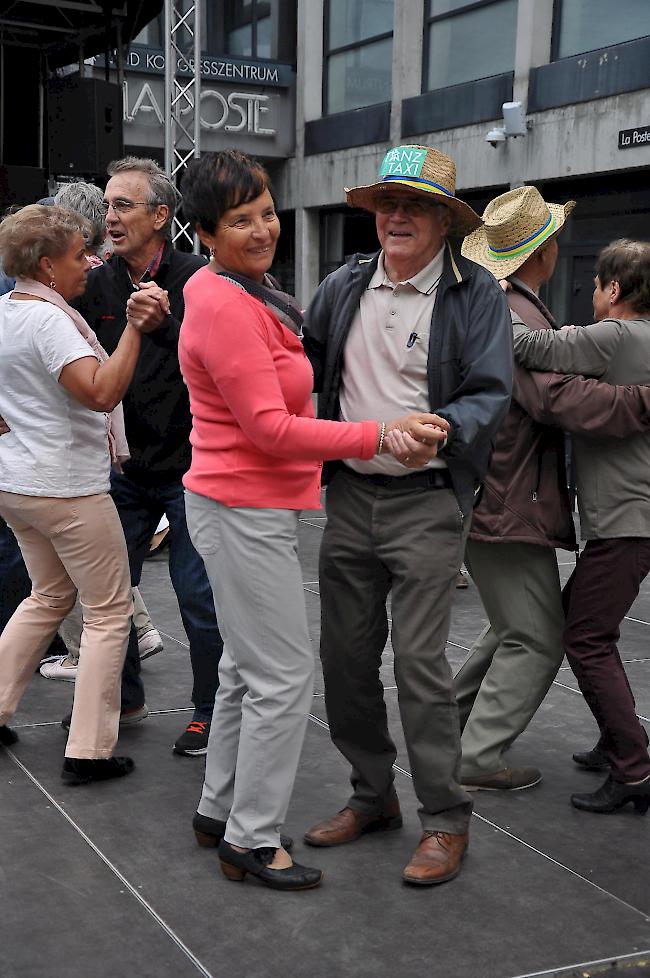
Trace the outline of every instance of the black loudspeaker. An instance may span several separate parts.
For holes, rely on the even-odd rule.
[[[33,203],[47,195],[46,171],[41,168],[25,166],[5,166],[0,164],[0,216],[9,206],[22,206]]]
[[[122,116],[122,91],[119,85],[94,78],[75,77],[58,79],[50,83],[48,93],[48,136],[50,163],[50,170],[53,175],[105,175],[107,163],[124,156]]]

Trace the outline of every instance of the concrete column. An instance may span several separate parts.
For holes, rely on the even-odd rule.
[[[402,115],[402,99],[421,94],[422,84],[423,27],[425,3],[417,3],[412,0],[395,0],[392,67],[392,99],[390,133],[390,141],[392,146],[399,145],[402,141],[401,133]]]
[[[298,205],[304,200],[305,167],[309,165],[309,159],[305,160],[304,151],[304,122],[322,117],[323,29],[323,0],[304,0],[298,3],[297,22],[296,141],[295,175],[296,185],[294,198]],[[319,210],[296,206],[295,219],[296,296],[304,306],[308,303],[318,284],[319,254]]]
[[[513,98],[526,106],[528,89],[528,78],[530,69],[550,62],[553,16],[553,0],[519,0],[517,26]]]
[[[296,297],[303,307],[309,303],[319,283],[319,247],[320,229],[319,210],[315,208],[297,208],[296,213]]]
[[[297,20],[297,114],[302,109],[302,119],[298,116],[298,132],[303,121],[320,118],[322,114],[323,62],[323,33],[324,19],[323,0],[302,0],[298,3]]]

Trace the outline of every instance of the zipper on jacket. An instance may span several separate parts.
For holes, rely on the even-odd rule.
[[[532,491],[531,497],[533,502],[538,502],[538,493],[541,481],[542,465],[542,455],[540,452],[537,457],[537,476],[536,483]]]

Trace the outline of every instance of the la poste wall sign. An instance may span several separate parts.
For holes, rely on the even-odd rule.
[[[626,130],[619,131],[618,138],[618,148],[623,149],[639,147],[645,144],[650,145],[650,125],[647,125]]]

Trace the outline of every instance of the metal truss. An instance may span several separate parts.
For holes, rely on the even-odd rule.
[[[201,29],[203,0],[164,0],[165,63],[165,171],[177,189],[182,173],[190,161],[200,155],[201,130],[200,122],[201,66]],[[199,253],[199,242],[188,222],[184,222],[175,217],[172,232],[172,243],[185,240],[192,244],[195,253]],[[184,73],[179,73],[179,65],[184,65]],[[186,72],[188,65],[191,73]]]

